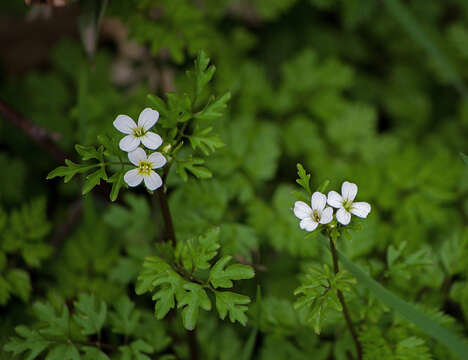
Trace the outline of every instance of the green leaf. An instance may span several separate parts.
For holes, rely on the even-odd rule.
[[[80,360],[81,358],[79,353],[75,345],[71,344],[62,344],[58,345],[55,345],[49,352],[45,359],[46,360]]]
[[[107,156],[117,156],[121,154],[122,150],[120,150],[117,139],[109,136],[107,135],[98,135],[97,138],[99,142],[103,145],[105,149],[103,153]]]
[[[79,324],[82,329],[82,333],[85,335],[89,335],[96,334],[100,332],[103,326],[106,319],[107,311],[107,304],[103,301],[96,303],[94,295],[80,294],[77,301],[74,302],[75,310],[76,312],[73,316],[74,321]]]
[[[160,114],[160,116],[166,116],[167,114],[167,107],[165,102],[159,97],[155,95],[149,94],[148,93],[147,98],[148,100],[151,104]]]
[[[110,200],[114,202],[118,197],[119,192],[124,182],[123,180],[125,172],[121,171],[114,174],[109,178],[109,182],[111,182],[112,186],[110,194]]]
[[[294,291],[294,295],[301,295],[293,306],[297,309],[305,307],[307,311],[306,316],[307,323],[311,324],[317,334],[320,334],[322,322],[331,311],[342,311],[342,307],[338,298],[338,291],[346,292],[350,290],[355,281],[345,270],[339,271],[336,275],[327,264],[320,268],[311,266],[301,282],[301,286]]]
[[[70,329],[69,316],[69,311],[67,306],[63,305],[60,314],[57,314],[52,304],[38,302],[33,305],[33,311],[35,316],[43,323],[43,327],[41,329],[41,334],[46,335],[57,337],[64,340],[68,339],[69,329]]]
[[[93,165],[85,164],[77,164],[67,159],[65,161],[66,166],[61,166],[56,168],[49,173],[46,178],[48,180],[57,177],[64,177],[64,182],[66,183],[70,181],[75,175],[80,173],[84,173],[96,167],[100,166],[100,164],[91,164]]]
[[[223,116],[224,111],[227,107],[227,102],[230,100],[231,96],[230,92],[228,92],[217,98],[211,97],[205,107],[200,111],[194,115],[195,118],[201,120],[214,120]]]
[[[211,268],[209,276],[209,282],[216,288],[218,287],[229,288],[233,286],[233,280],[249,279],[254,277],[255,274],[253,268],[249,266],[240,264],[236,264],[230,265],[226,267],[227,263],[232,259],[232,256],[224,256]]]
[[[177,163],[177,172],[185,182],[188,180],[188,175],[187,171],[190,172],[198,178],[203,179],[212,178],[212,173],[208,169],[199,165],[204,164],[204,160],[200,158],[193,158],[190,155],[188,158],[181,160],[176,159]]]
[[[467,166],[468,164],[468,156],[463,153],[460,152],[460,155],[462,159],[465,163]]]
[[[103,160],[103,146],[99,149],[97,149],[93,146],[89,146],[81,145],[77,144],[76,146],[75,144],[75,149],[81,157],[83,161],[89,160],[92,159],[96,159],[100,162],[104,161]]]
[[[167,93],[168,103],[168,109],[169,109],[167,117],[161,124],[165,127],[174,127],[177,123],[181,122],[185,122],[191,119],[192,115],[191,102],[189,97],[185,94],[182,95],[177,93]]]
[[[298,174],[299,178],[295,180],[299,185],[305,189],[308,195],[311,195],[310,182],[311,175],[306,172],[303,166],[299,163],[297,164]]]
[[[356,265],[347,258],[344,254],[337,250],[338,255],[340,260],[349,272],[363,285],[373,292],[376,297],[389,307],[400,314],[426,334],[431,337],[436,341],[446,346],[461,358],[462,360],[468,352],[468,345],[462,341],[459,337],[440,325],[420,311],[413,305],[405,301],[386,289],[381,285],[370,277]],[[320,240],[323,245],[328,248],[328,241],[324,236],[320,236]]]
[[[90,174],[86,177],[86,181],[84,185],[83,184],[82,194],[84,195],[90,191],[96,186],[100,184],[100,180],[102,179],[107,180],[107,175],[105,171],[105,167],[101,167],[100,169],[95,172]]]
[[[384,0],[383,2],[386,6],[389,12],[400,24],[403,28],[416,43],[423,48],[426,52],[434,61],[443,72],[447,78],[465,98],[468,96],[468,91],[460,75],[446,56],[440,49],[433,39],[429,37],[410,12],[400,0]]]
[[[151,358],[145,354],[150,354],[154,353],[154,348],[143,340],[139,339],[135,341],[133,341],[130,345],[118,347],[122,354],[121,360],[151,360]]]
[[[127,297],[121,297],[116,303],[114,307],[115,311],[110,312],[109,315],[110,325],[111,323],[113,332],[126,335],[132,335],[138,325],[140,317],[140,312],[136,311],[134,303]]]
[[[194,283],[186,283],[183,287],[186,291],[179,301],[178,308],[182,308],[182,316],[184,327],[189,330],[194,330],[198,317],[200,307],[207,311],[211,310],[211,303],[205,291],[201,285]]]
[[[204,51],[201,51],[197,57],[195,61],[194,71],[195,83],[195,98],[199,97],[202,93],[202,92],[205,87],[211,80],[216,70],[215,66],[213,65],[208,66],[210,61],[209,57],[208,57]]]
[[[397,359],[420,360],[432,360],[433,358],[431,352],[429,348],[425,343],[423,339],[413,336],[411,336],[399,342],[396,347],[395,356]]]
[[[188,137],[194,150],[198,148],[206,155],[208,155],[213,152],[218,148],[225,146],[221,139],[218,135],[208,135],[212,131],[212,127],[208,127],[203,130],[199,130],[199,128],[196,128],[193,134]]]
[[[223,292],[217,291],[215,292],[216,300],[216,307],[221,319],[225,319],[226,316],[229,312],[229,318],[232,323],[237,321],[243,325],[246,325],[247,321],[247,317],[245,313],[248,309],[246,304],[250,303],[250,298],[247,296],[228,291]]]
[[[165,261],[158,257],[147,257],[143,264],[143,269],[141,273],[138,277],[135,291],[139,295],[156,290],[153,296],[153,300],[155,300],[155,314],[156,318],[161,319],[175,306],[175,297],[178,301],[184,294],[183,286],[186,281],[177,274]]]
[[[28,356],[24,359],[29,360],[35,359],[45,350],[46,350],[50,343],[39,334],[39,332],[29,329],[25,326],[17,326],[15,329],[16,333],[20,336],[20,338],[14,337],[10,338],[10,340],[4,347],[5,351],[11,352],[15,355],[19,355],[25,352],[29,351]]]
[[[28,301],[32,290],[29,273],[21,269],[11,269],[6,275],[6,280],[10,283],[11,287],[11,292],[19,297],[26,302]]]
[[[330,182],[329,180],[325,180],[322,184],[317,190],[319,192],[325,193],[326,190]]]
[[[9,282],[7,282],[0,274],[0,305],[6,305],[10,299],[11,286]]]
[[[93,347],[82,347],[82,351],[83,350],[85,354],[84,355],[83,360],[108,360],[110,359],[107,355],[97,348]]]
[[[185,268],[190,272],[197,270],[209,269],[210,265],[209,261],[215,257],[220,246],[219,243],[219,228],[215,228],[208,232],[204,235],[197,238],[189,239],[185,241],[179,241],[177,244],[176,255],[180,260]]]

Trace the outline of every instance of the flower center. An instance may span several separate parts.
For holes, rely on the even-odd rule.
[[[145,131],[143,127],[137,127],[133,129],[133,133],[135,137],[140,137],[144,136],[146,132]]]
[[[150,175],[150,174],[152,167],[152,163],[148,161],[142,160],[144,161],[140,161],[138,167],[138,171],[140,175]]]
[[[343,208],[347,211],[349,212],[351,211],[353,202],[350,200],[349,199],[345,199],[342,204]]]
[[[316,210],[314,210],[312,214],[312,219],[316,222],[320,222],[320,215],[318,211]]]

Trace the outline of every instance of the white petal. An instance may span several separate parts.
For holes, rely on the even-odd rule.
[[[331,191],[328,193],[328,197],[327,201],[329,205],[336,208],[340,208],[342,205],[343,200],[342,196],[335,191]]]
[[[362,218],[366,218],[370,212],[371,211],[371,207],[369,203],[365,202],[355,202],[352,204],[351,213],[357,216]]]
[[[148,131],[145,135],[140,138],[143,145],[149,149],[156,150],[163,142],[162,138],[157,134],[153,132]]]
[[[159,117],[159,112],[150,108],[146,108],[139,114],[138,125],[139,127],[143,127],[145,131],[147,131],[156,124],[157,121]]]
[[[353,201],[357,194],[358,188],[356,184],[345,181],[342,185],[342,194],[343,198],[348,200]]]
[[[120,149],[121,149],[126,152],[130,152],[134,150],[138,147],[140,143],[140,139],[135,137],[134,135],[127,135],[123,138],[122,138],[119,144]]]
[[[320,192],[314,192],[311,198],[311,206],[313,210],[317,210],[321,212],[325,207],[327,202],[327,197],[323,194]]]
[[[136,123],[129,116],[125,115],[118,115],[114,121],[113,124],[115,128],[121,132],[126,134],[130,134],[132,133],[134,128],[136,128]]]
[[[157,173],[152,170],[151,169],[150,175],[144,176],[144,182],[146,187],[150,190],[155,190],[161,186],[162,184],[163,183],[161,178]]]
[[[313,221],[313,219],[309,217],[310,218],[305,218],[301,220],[300,224],[300,228],[305,230],[309,232],[311,232],[315,230],[317,228],[318,224],[317,222]]]
[[[145,160],[147,160],[147,156],[145,151],[140,147],[138,147],[133,151],[129,153],[128,152],[128,157],[131,163],[132,163],[137,166],[139,165],[140,161]]]
[[[331,222],[333,218],[333,209],[330,207],[326,207],[323,211],[321,215],[320,222],[322,224],[327,224]]]
[[[337,221],[344,225],[348,225],[350,221],[351,217],[351,214],[344,209],[343,208],[339,208],[336,214]]]
[[[311,213],[312,215],[312,210],[309,205],[302,201],[296,201],[295,203],[294,210],[294,215],[300,219],[310,218]]]
[[[148,162],[149,160],[152,164],[152,168],[154,169],[163,167],[166,163],[167,161],[165,157],[160,153],[159,152],[155,152],[148,156]]]
[[[134,187],[138,185],[142,182],[143,178],[143,176],[139,173],[138,169],[134,169],[127,171],[124,176],[124,180],[129,186]]]

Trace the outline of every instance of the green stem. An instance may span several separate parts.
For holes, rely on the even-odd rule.
[[[119,162],[104,162],[101,164],[108,165],[123,165],[121,166],[127,165],[131,166],[133,165],[134,167],[134,164],[133,164],[129,162],[121,161]]]
[[[339,289],[337,292],[338,298],[342,307],[344,316],[349,330],[353,339],[356,348],[358,359],[362,360],[362,347],[360,343],[356,332],[354,328],[353,323],[342,293]],[[330,248],[332,255],[334,271],[336,275],[339,271],[338,257],[337,254],[333,239],[329,235]]]

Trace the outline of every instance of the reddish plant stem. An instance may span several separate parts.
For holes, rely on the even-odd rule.
[[[176,237],[171,214],[170,212],[169,205],[165,188],[164,184],[166,181],[170,168],[170,163],[165,168],[162,176],[163,184],[157,191],[158,196],[162,213],[165,226],[166,234],[166,240],[170,240],[173,246],[176,247]]]
[[[157,192],[160,204],[165,225],[166,235],[166,241],[168,240],[172,242],[173,247],[177,246],[176,245],[176,237],[171,214],[170,211],[166,191],[164,185],[157,190]],[[196,328],[187,333],[188,337],[188,344],[190,355],[190,360],[199,360],[199,349],[196,332]],[[162,178],[164,184],[165,183],[171,166],[171,162],[165,167]]]
[[[60,136],[59,134],[51,132],[36,125],[25,118],[18,112],[0,98],[0,115],[13,125],[19,129],[36,144],[47,152],[60,163],[63,163],[66,158],[66,154],[55,144],[55,141],[59,140]]]
[[[82,214],[83,210],[83,203],[81,198],[72,203],[69,209],[68,215],[65,221],[58,229],[55,233],[51,240],[51,245],[53,245],[56,249],[64,239],[72,232],[80,218]]]
[[[351,334],[354,343],[356,348],[358,359],[362,360],[362,347],[359,341],[358,336],[354,328],[353,323],[343,296],[342,292],[338,289],[337,294],[338,298],[342,307],[347,326]],[[339,271],[338,258],[334,242],[330,236],[329,238],[330,244],[330,248],[332,255],[334,271],[336,275]]]

